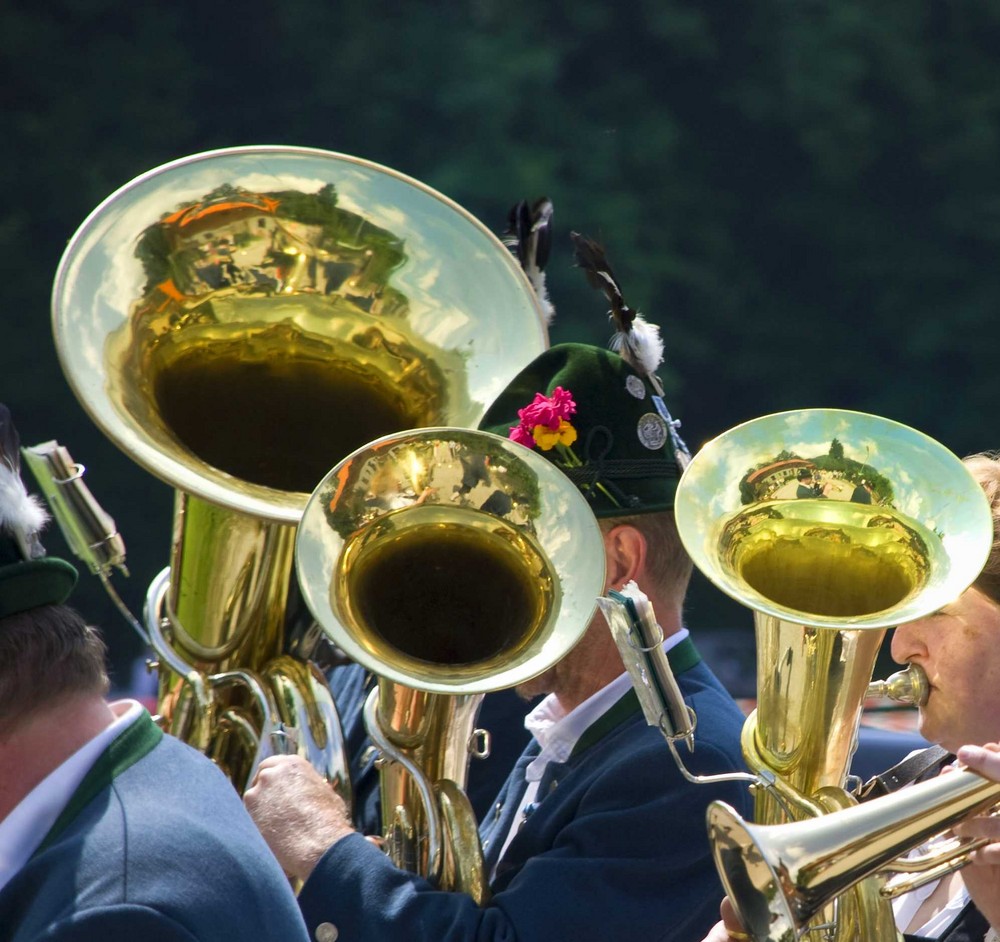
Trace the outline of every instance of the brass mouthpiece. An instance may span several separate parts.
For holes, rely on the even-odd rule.
[[[885,698],[902,703],[919,706],[926,703],[929,693],[929,686],[925,672],[917,664],[909,663],[906,668],[895,673],[886,679],[870,683],[868,690],[868,696]]]

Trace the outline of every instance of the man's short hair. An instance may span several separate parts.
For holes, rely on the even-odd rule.
[[[0,729],[9,729],[42,707],[74,694],[105,694],[110,686],[105,664],[106,648],[98,632],[87,624],[75,610],[63,605],[45,605],[0,618]]]
[[[647,543],[647,570],[653,581],[667,593],[681,602],[685,595],[693,571],[693,563],[680,538],[673,510],[653,513],[637,514],[599,520],[603,532],[607,532],[619,525],[633,526],[643,534]]]
[[[989,501],[994,527],[993,539],[989,556],[985,565],[973,584],[995,602],[1000,603],[1000,452],[986,452],[966,457],[963,462],[982,487]]]

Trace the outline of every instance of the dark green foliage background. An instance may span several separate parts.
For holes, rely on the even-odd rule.
[[[0,8],[0,193],[0,269],[3,279],[2,398],[11,405],[26,444],[56,437],[90,468],[89,485],[118,521],[128,543],[133,576],[121,589],[137,609],[150,577],[167,562],[172,492],[137,468],[94,430],[62,378],[48,324],[51,280],[66,240],[96,203],[135,175],[174,158],[217,147],[266,142],[318,146],[387,164],[443,191],[499,231],[513,200],[548,193],[556,207],[556,249],[548,275],[557,313],[552,340],[606,340],[605,307],[572,266],[567,232],[573,228],[605,242],[629,302],[663,328],[672,405],[692,446],[755,415],[804,406],[846,407],[878,413],[919,428],[961,453],[1000,445],[995,417],[994,346],[1000,290],[1000,6],[987,0],[754,0],[634,0],[624,5],[592,0],[455,0],[433,4],[342,3],[316,0],[122,3],[109,0],[7,0]],[[700,585],[689,610],[695,629],[748,624],[748,613]],[[119,666],[139,649],[91,579],[78,605],[110,630]]]

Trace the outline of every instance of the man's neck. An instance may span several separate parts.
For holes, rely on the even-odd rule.
[[[591,625],[580,644],[570,652],[556,668],[556,679],[551,691],[557,698],[561,707],[567,714],[619,677],[625,670],[618,648],[602,616]],[[663,615],[656,613],[665,639],[682,628],[681,613],[661,604]]]
[[[115,715],[102,697],[95,695],[79,695],[64,699],[29,716],[8,734],[0,738],[0,822],[4,819],[39,783],[71,755],[115,721]]]

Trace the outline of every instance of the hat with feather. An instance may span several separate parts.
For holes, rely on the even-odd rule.
[[[538,450],[561,469],[587,498],[597,517],[610,517],[670,510],[679,476],[691,457],[665,404],[663,386],[656,372],[662,363],[663,345],[657,328],[625,304],[618,282],[600,245],[573,232],[576,261],[590,283],[607,296],[614,332],[608,349],[580,343],[554,345],[523,369],[491,405],[478,427]]]
[[[39,499],[27,492],[20,475],[20,439],[7,407],[0,403],[0,618],[46,604],[61,604],[67,599],[76,583],[78,574],[74,566],[62,559],[47,556],[38,536],[48,521],[48,515]]]

